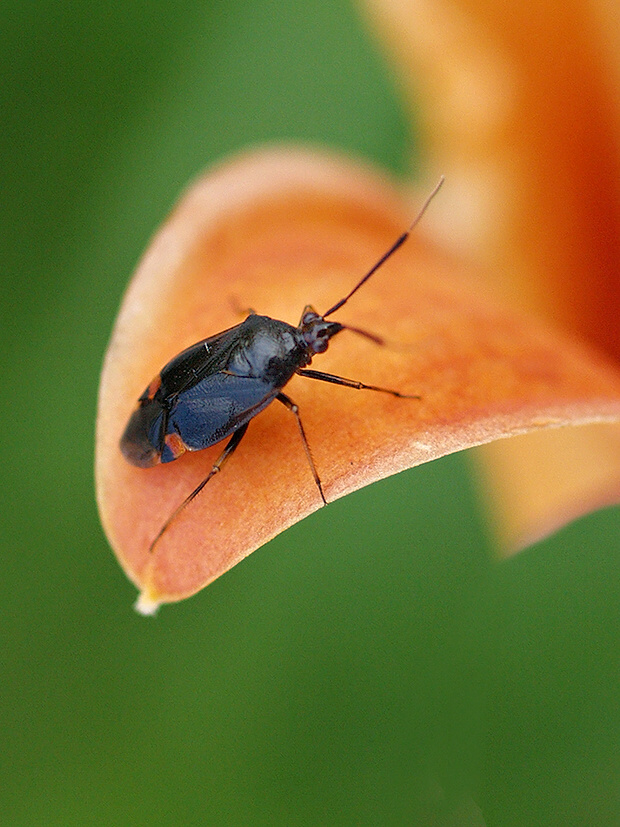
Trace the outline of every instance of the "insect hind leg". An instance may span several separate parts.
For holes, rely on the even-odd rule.
[[[305,452],[316,484],[324,505],[328,505],[324,494],[322,486],[312,455],[310,448],[300,416],[298,406],[287,396],[281,392],[275,397],[290,410],[295,416]]]
[[[386,393],[399,398],[414,399],[420,400],[422,396],[414,395],[404,394],[394,390],[382,387],[367,384],[335,375],[320,371],[305,369],[299,369],[295,372],[301,376],[314,379],[355,389],[364,389]]]
[[[161,538],[163,534],[189,504],[195,499],[205,486],[221,469],[226,461],[233,453],[238,446],[246,432],[249,423],[246,423],[235,431],[222,452],[213,465],[209,473],[200,483],[173,512],[168,518],[149,547],[149,552],[153,552],[155,546]]]

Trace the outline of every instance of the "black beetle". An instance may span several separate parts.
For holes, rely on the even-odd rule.
[[[421,398],[307,368],[315,355],[326,351],[331,338],[343,330],[350,330],[381,344],[382,339],[363,330],[326,319],[345,304],[351,297],[404,242],[419,221],[443,182],[442,177],[411,225],[347,295],[321,315],[308,305],[304,310],[298,326],[251,312],[243,322],[191,346],[172,359],[144,391],[121,439],[120,447],[125,458],[134,465],[143,468],[173,461],[187,451],[203,450],[233,434],[207,476],[168,518],[150,546],[151,550],[174,519],[200,492],[239,445],[251,419],[276,399],[285,405],[295,416],[307,458],[323,503],[327,503],[311,453],[297,407],[281,390],[295,374],[357,389],[367,389],[387,393],[400,398]]]

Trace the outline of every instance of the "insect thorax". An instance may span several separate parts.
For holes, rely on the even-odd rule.
[[[299,331],[288,323],[265,316],[250,315],[239,328],[239,341],[228,363],[228,370],[237,375],[259,377],[278,386],[283,386],[298,368],[308,364],[307,347]]]

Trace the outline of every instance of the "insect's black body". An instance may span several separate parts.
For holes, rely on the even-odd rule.
[[[326,350],[330,338],[343,328],[339,323],[326,321],[311,308],[307,307],[297,328],[285,322],[254,314],[249,315],[241,324],[199,342],[185,350],[168,363],[140,397],[139,405],[131,417],[121,442],[121,449],[127,460],[140,468],[173,461],[187,450],[196,451],[213,445],[239,429],[274,400],[296,372],[310,364],[313,356]]]
[[[151,544],[151,550],[171,523],[221,468],[240,443],[251,419],[276,399],[286,406],[295,416],[306,455],[322,500],[326,502],[321,482],[312,457],[297,407],[282,391],[294,374],[352,388],[379,391],[403,398],[420,398],[307,368],[315,355],[324,352],[333,336],[345,329],[351,330],[381,344],[380,338],[360,329],[325,319],[343,305],[404,242],[442,183],[442,178],[412,224],[346,296],[321,316],[310,305],[305,308],[298,326],[252,313],[240,324],[201,341],[184,350],[167,364],[143,393],[121,439],[121,449],[127,461],[143,469],[175,460],[187,451],[198,451],[231,437],[207,476],[169,517]]]

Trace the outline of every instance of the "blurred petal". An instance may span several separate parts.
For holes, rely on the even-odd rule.
[[[601,348],[617,361],[620,357],[620,142],[620,26],[617,5],[604,0],[593,2],[547,0],[534,4],[485,0],[365,0],[401,67],[412,105],[421,113],[429,157],[445,171],[451,186],[431,218],[436,229],[458,250],[484,267],[495,290],[516,305]],[[554,434],[521,439],[518,447],[498,444],[481,452],[493,471],[503,540],[514,546],[588,510],[596,503],[617,502],[620,476],[619,432],[605,428],[595,439],[585,432],[561,438]],[[564,469],[551,487],[538,484],[560,468]]]
[[[482,459],[481,472],[497,536],[503,546],[518,550],[557,530],[575,518],[620,501],[620,428],[610,425],[597,425],[536,432],[480,447],[475,453]]]
[[[385,179],[356,165],[306,152],[279,150],[244,156],[202,178],[186,194],[150,246],[127,291],[106,357],[101,382],[97,429],[96,472],[98,499],[104,528],[124,569],[142,591],[142,610],[194,593],[281,531],[321,506],[292,416],[281,406],[272,405],[252,421],[245,440],[227,466],[169,529],[151,555],[147,548],[166,518],[207,473],[222,445],[181,457],[178,461],[146,470],[130,466],[121,455],[118,441],[139,395],[166,362],[187,345],[240,321],[234,307],[249,307],[296,324],[306,302],[322,311],[347,292],[408,225],[415,208],[405,206]],[[295,377],[286,389],[299,406],[328,501],[380,478],[447,453],[501,437],[550,426],[620,419],[620,377],[601,359],[496,306],[478,289],[462,287],[467,280],[455,262],[440,254],[417,232],[335,317],[388,338],[385,348],[344,331],[318,361],[320,369],[423,396],[421,402],[347,389]]]

